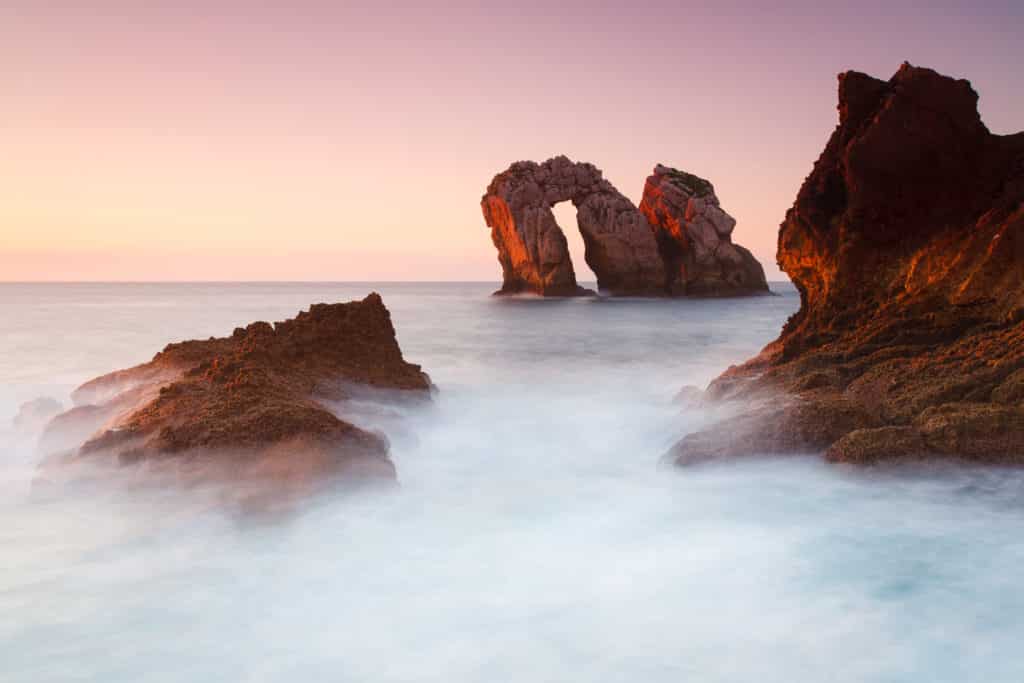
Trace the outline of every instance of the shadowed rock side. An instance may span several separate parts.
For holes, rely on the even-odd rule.
[[[555,220],[552,206],[570,200],[577,209],[577,223],[584,242],[586,263],[597,276],[599,289],[613,295],[658,296],[692,294],[736,294],[768,291],[763,272],[750,253],[729,243],[735,221],[721,209],[709,182],[659,165],[648,180],[640,210],[616,189],[595,166],[559,156],[540,164],[527,161],[516,162],[493,179],[480,203],[503,269],[503,285],[498,294],[533,293],[548,296],[571,296],[591,293],[578,285],[564,233]]]
[[[840,122],[780,228],[777,260],[801,293],[801,309],[786,323],[780,337],[743,366],[731,368],[709,386],[706,401],[741,401],[753,407],[734,419],[686,437],[669,454],[676,462],[686,463],[718,456],[757,453],[815,452],[835,461],[866,463],[901,457],[954,457],[987,462],[1024,463],[1024,133],[1006,136],[992,135],[978,118],[977,95],[968,83],[906,64],[887,82],[851,71],[839,76]]]
[[[375,292],[361,301],[339,304],[316,304],[293,319],[277,323],[257,322],[235,330],[231,336],[170,344],[148,363],[99,377],[79,387],[72,396],[77,406],[52,420],[40,442],[50,452],[64,450],[49,465],[54,466],[106,456],[120,463],[176,461],[203,475],[269,477],[274,483],[313,483],[327,477],[394,479],[386,440],[336,417],[321,401],[344,401],[354,385],[427,394],[429,379],[419,366],[404,362],[388,312]]]

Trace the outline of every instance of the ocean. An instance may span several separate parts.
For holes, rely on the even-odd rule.
[[[867,469],[832,466],[803,455],[747,458],[680,470],[658,466],[659,457],[679,438],[716,417],[672,401],[683,385],[704,386],[721,371],[758,353],[799,305],[794,288],[777,282],[774,297],[690,300],[493,298],[494,283],[200,283],[194,284],[0,284],[0,682],[283,681],[527,681],[648,682],[673,681],[1024,681],[1024,586],[1016,572],[1024,565],[1024,472],[953,465]],[[93,376],[148,360],[169,341],[228,334],[239,324],[286,319],[312,303],[359,299],[372,290],[383,294],[406,359],[422,365],[439,389],[431,404],[356,411],[367,427],[386,429],[400,483],[395,489],[323,495],[272,514],[247,513],[221,504],[206,490],[129,488],[119,483],[33,496],[34,436],[11,425],[20,403],[44,395],[68,402],[69,390]]]

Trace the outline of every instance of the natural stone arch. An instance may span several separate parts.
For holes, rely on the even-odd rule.
[[[642,213],[589,163],[576,163],[560,155],[541,164],[527,161],[516,162],[494,178],[482,200],[483,213],[499,255],[504,277],[501,293],[533,292],[544,295],[567,296],[588,293],[577,284],[565,236],[551,209],[556,204],[570,200],[577,209],[577,223],[584,242],[586,262],[596,276],[599,289],[619,294],[658,294],[665,279],[663,262],[651,227]]]
[[[577,209],[577,223],[584,242],[586,262],[597,277],[599,290],[616,295],[674,296],[693,295],[709,296],[755,294],[769,291],[763,269],[751,253],[730,240],[736,221],[722,209],[711,182],[694,175],[658,164],[647,179],[639,209],[602,176],[601,171],[590,163],[575,163],[563,155],[541,163],[518,161],[493,179],[480,203],[503,269],[502,294],[529,292],[547,296],[570,296],[590,293],[578,285],[564,232],[555,219],[552,206],[570,200]]]

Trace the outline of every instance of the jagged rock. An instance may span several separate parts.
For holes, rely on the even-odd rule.
[[[778,261],[800,291],[801,308],[759,356],[722,374],[708,389],[708,397],[754,403],[749,413],[681,440],[671,455],[682,463],[707,456],[755,452],[827,451],[829,459],[866,463],[902,456],[949,456],[984,462],[1024,462],[1024,171],[1024,133],[1002,136],[990,134],[977,113],[977,96],[969,83],[906,64],[887,82],[852,71],[839,76],[839,124],[779,230]],[[802,430],[828,413],[820,407],[840,400],[858,408],[827,440],[807,438]],[[779,400],[801,407],[778,431],[757,416]],[[714,439],[716,433],[729,433],[728,445]]]
[[[570,200],[577,209],[577,223],[585,244],[585,260],[597,277],[599,289],[614,295],[738,294],[768,290],[760,266],[747,251],[729,242],[735,221],[720,208],[709,182],[698,179],[709,191],[694,198],[689,218],[684,218],[688,205],[678,178],[693,177],[658,165],[652,178],[666,178],[664,185],[648,180],[642,212],[605,179],[595,166],[559,156],[540,164],[527,161],[516,162],[493,179],[480,203],[503,269],[502,294],[528,292],[548,296],[571,296],[589,293],[578,285],[564,234],[555,221],[552,205]],[[677,206],[659,197],[646,198],[648,192],[666,192],[683,202]],[[675,234],[661,224],[674,219]]]
[[[359,301],[342,304],[316,304],[293,319],[273,324],[260,321],[238,329],[229,337],[170,344],[147,363],[90,380],[73,393],[77,406],[52,420],[42,443],[51,450],[61,443],[72,448],[49,464],[55,466],[105,457],[121,463],[181,461],[200,473],[230,477],[256,476],[276,482],[310,482],[329,477],[394,479],[386,439],[336,417],[324,402],[345,401],[353,387],[366,386],[425,395],[431,385],[419,366],[404,362],[389,315],[379,295],[374,293]]]
[[[730,295],[767,292],[768,288],[763,268],[748,250],[731,243],[731,235],[737,221],[722,209],[712,184],[703,178],[658,164],[646,181],[642,200],[639,208],[653,227],[666,267],[665,289],[672,295]]]

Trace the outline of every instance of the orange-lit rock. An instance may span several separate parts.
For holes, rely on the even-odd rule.
[[[904,456],[949,456],[996,462],[1024,462],[1024,134],[992,135],[977,114],[977,95],[969,83],[906,64],[887,82],[852,71],[839,76],[839,123],[779,230],[778,261],[800,291],[801,308],[759,356],[723,374],[709,387],[708,396],[752,402],[752,409],[732,422],[682,439],[670,456],[682,463],[718,455],[802,451],[823,452],[836,461],[869,462]],[[849,408],[840,421],[831,419],[839,402]],[[713,438],[716,432],[730,434],[728,442]],[[829,429],[811,429],[814,423],[832,425]]]
[[[550,296],[571,296],[589,293],[578,285],[564,233],[555,220],[552,205],[570,200],[577,208],[577,221],[585,246],[585,260],[598,279],[599,289],[610,294],[651,296],[740,294],[768,290],[761,267],[746,250],[731,244],[730,234],[736,222],[720,208],[709,182],[701,181],[708,192],[690,192],[694,201],[688,202],[680,178],[697,178],[659,165],[649,180],[640,210],[612,186],[592,164],[576,163],[561,155],[542,163],[517,162],[493,179],[481,201],[484,218],[491,231],[503,272],[502,294],[527,292]],[[674,220],[675,232],[667,225]]]
[[[665,289],[671,295],[735,295],[767,292],[768,288],[763,268],[748,250],[731,242],[731,235],[737,221],[722,209],[712,184],[700,177],[658,164],[646,181],[642,200],[639,208],[653,227],[665,265],[666,274]]]
[[[273,324],[258,322],[236,329],[230,337],[170,344],[148,363],[102,376],[83,385],[73,395],[78,406],[52,420],[42,443],[71,448],[51,462],[50,467],[104,457],[123,464],[176,461],[203,475],[268,478],[275,484],[311,483],[332,476],[394,479],[386,439],[336,417],[323,401],[344,402],[352,387],[366,386],[426,395],[431,383],[425,373],[403,359],[388,312],[378,294],[371,294],[361,301],[339,304],[317,304],[290,320]]]

